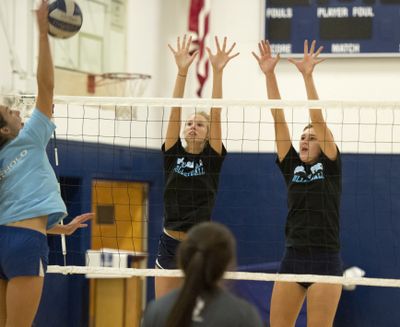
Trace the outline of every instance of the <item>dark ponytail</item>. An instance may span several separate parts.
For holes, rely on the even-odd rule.
[[[190,326],[192,321],[192,313],[197,301],[198,296],[205,292],[211,292],[216,289],[219,281],[228,267],[235,264],[235,241],[230,231],[223,225],[216,223],[206,222],[196,226],[189,231],[188,236],[181,244],[178,250],[178,261],[180,268],[184,271],[185,277],[184,283],[177,300],[172,309],[167,320],[166,327],[183,327]]]

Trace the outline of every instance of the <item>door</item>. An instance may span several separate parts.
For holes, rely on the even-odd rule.
[[[96,213],[96,217],[91,226],[91,249],[98,250],[106,248],[123,251],[145,252],[147,233],[145,217],[147,217],[147,184],[143,183],[101,180],[93,180],[92,185],[92,210]],[[144,283],[139,277],[127,278],[95,279],[90,281],[90,327],[106,327],[110,326],[121,327],[134,327],[139,326],[143,302],[143,291]],[[140,262],[135,262],[132,267],[140,267]]]

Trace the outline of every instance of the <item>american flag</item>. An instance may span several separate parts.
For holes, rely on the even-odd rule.
[[[192,38],[192,43],[195,47],[192,51],[199,50],[198,59],[196,65],[196,73],[199,84],[199,86],[196,93],[197,93],[198,97],[201,97],[204,85],[207,80],[209,72],[209,63],[205,48],[206,48],[208,41],[209,26],[210,8],[210,0],[191,0],[190,10],[189,17],[189,31],[193,33]]]

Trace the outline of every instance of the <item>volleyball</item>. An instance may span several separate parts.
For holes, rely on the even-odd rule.
[[[76,34],[80,29],[82,25],[83,20],[82,15],[80,8],[77,3],[72,0],[51,0],[48,6],[48,10],[49,34],[54,37],[63,39],[68,38]]]

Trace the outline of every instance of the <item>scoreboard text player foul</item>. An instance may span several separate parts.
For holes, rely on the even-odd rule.
[[[288,54],[293,53],[303,53],[303,39],[317,40],[318,45],[324,45],[324,53],[343,55],[357,55],[362,54],[376,56],[400,56],[400,0],[266,0],[265,19],[265,38],[269,40],[274,53]]]

